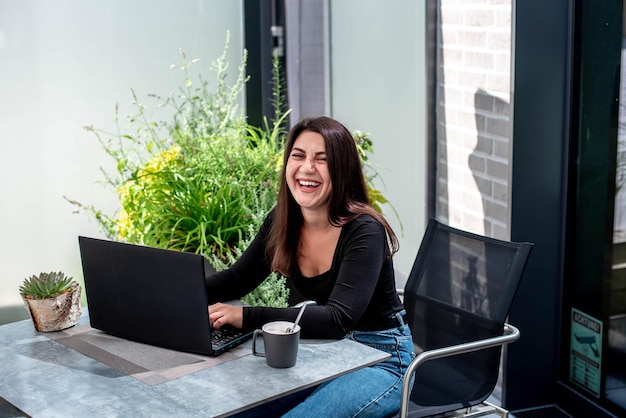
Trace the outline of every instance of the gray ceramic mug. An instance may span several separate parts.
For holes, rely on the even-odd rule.
[[[275,321],[263,325],[261,329],[255,330],[253,335],[252,346],[253,355],[266,358],[266,362],[270,367],[279,368],[289,368],[296,364],[300,335],[300,327],[298,324],[293,331],[288,333],[287,329],[293,327],[293,323],[286,321]],[[264,346],[264,352],[257,351],[257,336],[262,335]]]

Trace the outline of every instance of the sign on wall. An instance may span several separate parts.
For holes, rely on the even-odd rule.
[[[601,373],[602,341],[602,322],[572,307],[571,327],[570,356],[570,381],[576,383],[597,397],[600,397]]]

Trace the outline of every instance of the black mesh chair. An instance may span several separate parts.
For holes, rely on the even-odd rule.
[[[477,416],[495,413],[506,418],[508,411],[485,402],[495,388],[499,374],[500,359],[503,346],[518,339],[520,335],[519,330],[505,322],[533,244],[502,241],[458,230],[431,219],[429,223],[405,288],[402,292],[408,320],[418,356],[409,366],[403,386],[400,417],[423,417],[456,411],[454,416]],[[411,391],[409,377],[414,374],[415,380]]]

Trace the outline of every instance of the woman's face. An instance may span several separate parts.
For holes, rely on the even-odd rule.
[[[303,210],[313,210],[322,209],[327,210],[329,198],[332,190],[332,185],[326,158],[326,152],[324,140],[321,134],[310,131],[303,131],[296,139],[289,155],[286,168],[286,180],[290,191],[295,200]]]

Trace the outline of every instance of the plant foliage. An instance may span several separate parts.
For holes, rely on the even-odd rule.
[[[38,275],[34,275],[24,280],[23,284],[19,287],[19,291],[22,296],[29,299],[47,299],[54,298],[70,291],[73,286],[73,278],[67,276],[62,272],[53,272],[45,273],[43,272]]]
[[[109,239],[150,246],[203,254],[219,270],[229,266],[253,238],[265,217],[275,203],[284,136],[283,122],[288,112],[277,113],[273,125],[266,121],[264,129],[249,125],[238,107],[238,101],[246,81],[245,70],[246,56],[245,52],[235,82],[228,84],[227,39],[223,53],[210,67],[216,79],[213,89],[202,75],[193,71],[199,60],[188,60],[184,51],[180,51],[182,64],[170,67],[181,72],[183,79],[181,87],[165,99],[152,95],[158,102],[157,110],[170,112],[166,117],[155,120],[147,106],[139,102],[137,95],[131,90],[134,112],[126,117],[128,127],[122,127],[118,105],[115,109],[116,132],[107,132],[90,126],[84,127],[94,134],[105,151],[114,161],[115,173],[102,169],[106,186],[111,188],[119,195],[120,209],[110,216],[97,208],[69,199],[71,203],[93,216]],[[273,275],[250,297],[270,306],[286,306],[288,293],[284,278]]]

